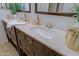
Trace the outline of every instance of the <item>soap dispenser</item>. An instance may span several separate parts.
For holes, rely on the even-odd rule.
[[[77,32],[77,34],[75,42],[73,48],[74,50],[79,51],[79,32]]]
[[[69,48],[73,49],[73,46],[75,42],[76,34],[75,36],[76,33],[70,29],[69,29],[67,34],[66,37],[66,44]]]

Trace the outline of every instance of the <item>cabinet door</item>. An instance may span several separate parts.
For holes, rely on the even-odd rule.
[[[25,53],[28,55],[33,55],[33,53],[30,42],[30,37],[21,31],[20,30],[16,30],[17,34],[17,35],[19,46],[24,52]]]
[[[11,39],[16,46],[17,44],[17,43],[15,31],[14,27],[11,27]]]
[[[39,56],[59,56],[61,55],[56,52],[52,50],[43,44],[36,40],[30,36],[26,34],[21,31],[17,30],[17,37],[19,42],[19,46],[26,54],[32,56],[30,55]]]
[[[24,33],[18,30],[16,30],[18,42],[19,43],[19,47],[23,48],[24,46],[25,41],[24,43],[24,41],[26,38]]]
[[[25,46],[24,48],[26,51],[28,56],[29,55],[33,55],[32,45],[30,44],[32,44],[32,40],[30,36],[26,34]]]
[[[11,33],[10,28],[7,28],[7,23],[3,21],[2,20],[4,28],[6,32],[7,38],[10,39],[11,39]]]
[[[34,40],[36,39],[30,38],[33,39],[32,42],[32,46],[34,53],[35,56],[62,56],[60,54],[49,48],[38,41]]]
[[[11,29],[9,28],[6,29],[6,33],[8,36],[10,40],[11,38]]]
[[[32,37],[33,41],[32,42],[32,46],[34,53],[35,56],[43,56],[47,54],[45,54],[46,52],[45,46],[34,39]]]
[[[2,20],[5,31],[6,31],[7,24]]]

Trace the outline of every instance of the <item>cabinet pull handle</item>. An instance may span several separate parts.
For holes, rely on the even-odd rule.
[[[30,41],[30,44],[32,44],[32,41]]]
[[[19,40],[20,46],[21,44],[21,40]]]

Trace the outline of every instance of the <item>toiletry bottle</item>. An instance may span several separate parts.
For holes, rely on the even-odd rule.
[[[76,37],[76,33],[74,31],[70,30],[69,29],[66,39],[66,43],[69,48],[73,49],[73,46],[75,42]]]
[[[75,40],[76,40],[73,46],[73,49],[77,51],[79,51],[79,32],[77,32],[77,35]]]

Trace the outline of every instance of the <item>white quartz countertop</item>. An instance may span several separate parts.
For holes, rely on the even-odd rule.
[[[25,25],[19,26],[15,26],[16,28],[31,36],[34,38],[38,41],[50,48],[61,54],[65,56],[79,56],[79,51],[74,51],[70,49],[66,46],[65,41],[66,31],[64,31],[60,30],[60,33],[56,34],[57,35],[52,38],[53,39],[48,39],[38,35],[39,34],[36,34],[29,29],[32,27],[33,27],[35,26],[31,24],[27,24]]]
[[[3,21],[7,23],[7,27],[15,26],[20,25],[25,25],[27,23],[25,22],[20,20],[12,19],[6,20],[8,19],[3,19]]]

